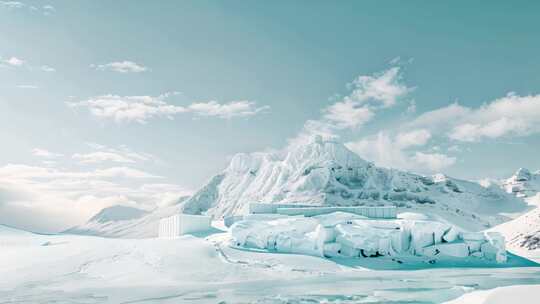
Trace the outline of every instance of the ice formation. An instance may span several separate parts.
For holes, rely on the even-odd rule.
[[[342,212],[336,212],[312,217],[268,215],[251,215],[232,225],[230,232],[234,246],[288,253],[294,253],[326,257],[362,257],[414,255],[432,257],[442,256],[463,258],[473,256],[495,261],[500,264],[506,261],[506,254],[504,238],[497,232],[465,232],[450,224],[431,220],[414,220],[400,219],[390,220],[372,219],[359,215]]]

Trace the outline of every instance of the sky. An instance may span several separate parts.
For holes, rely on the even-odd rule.
[[[506,178],[520,167],[540,170],[540,28],[538,24],[540,3],[536,1],[491,1],[487,3],[464,1],[339,1],[143,1],[0,1],[0,223],[46,232],[57,231],[82,223],[104,207],[119,204],[152,210],[191,193],[224,168],[234,153],[281,149],[294,139],[317,134],[337,139],[364,158],[378,165],[425,174],[440,172],[462,179]]]

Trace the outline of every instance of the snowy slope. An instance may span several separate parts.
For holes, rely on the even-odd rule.
[[[538,208],[540,205],[540,171],[532,173],[528,169],[521,168],[511,177],[501,182],[501,186],[504,190],[517,196],[523,199],[531,206],[532,210],[513,220],[500,225],[491,229],[502,233],[505,237],[509,248],[519,251],[531,251],[540,250],[540,209]]]
[[[440,303],[454,299],[468,292],[518,284],[540,284],[540,272],[529,263],[521,263],[515,257],[513,267],[489,265],[430,264],[420,258],[400,263],[385,257],[366,259],[328,259],[290,254],[277,254],[239,250],[227,246],[222,238],[226,234],[217,234],[204,238],[185,236],[174,240],[156,239],[118,239],[73,235],[38,235],[0,226],[0,302],[5,303],[275,303],[279,304],[292,303]],[[520,297],[521,303],[535,303],[523,301]]]
[[[377,167],[371,163],[364,160],[340,143],[333,141],[324,141],[318,136],[308,142],[292,145],[280,153],[268,153],[236,154],[224,171],[215,177],[184,204],[183,212],[196,214],[205,212],[218,217],[228,215],[246,213],[249,202],[288,203],[341,206],[360,205],[395,205],[406,210],[414,210],[438,216],[466,229],[479,230],[510,220],[509,214],[519,214],[525,210],[527,204],[497,187],[483,187],[476,183],[452,178],[440,174],[430,177],[426,177],[401,171]]]
[[[106,208],[90,219],[87,223],[68,229],[63,233],[73,234],[92,235],[110,237],[141,238],[156,237],[160,219],[180,212],[181,208],[181,203],[188,197],[181,197],[175,204],[159,208],[151,212],[146,211],[135,208],[122,206],[115,206]]]
[[[505,236],[507,242],[507,246],[512,249],[540,250],[540,208],[536,208],[513,220],[502,224],[493,228],[492,230],[499,232]]]

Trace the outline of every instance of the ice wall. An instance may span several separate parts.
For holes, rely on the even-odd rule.
[[[288,253],[297,253],[317,256],[370,257],[385,255],[397,256],[408,255],[426,256],[430,257],[445,256],[463,258],[471,256],[495,261],[501,263],[506,262],[506,253],[504,239],[500,234],[492,232],[479,232],[473,233],[461,231],[456,227],[445,223],[429,220],[392,220],[370,219],[357,214],[342,212],[337,212],[312,217],[292,216],[255,215],[233,224],[230,230],[234,246],[260,249]]]

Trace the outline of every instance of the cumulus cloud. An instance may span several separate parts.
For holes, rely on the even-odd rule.
[[[45,5],[41,7],[39,7],[21,2],[17,1],[0,1],[0,7],[3,7],[12,10],[25,9],[32,12],[39,12],[46,16],[50,15],[56,11],[56,9],[51,5]]]
[[[414,120],[408,125],[413,127],[424,126],[443,134],[452,140],[464,142],[476,142],[485,139],[495,139],[503,137],[517,137],[540,133],[540,95],[519,96],[511,93],[506,96],[487,103],[477,108],[472,108],[460,105],[455,103],[445,107],[424,113]]]
[[[438,153],[430,153],[416,152],[413,159],[419,166],[424,166],[431,171],[436,172],[440,171],[452,165],[456,162],[456,158],[444,154]]]
[[[425,129],[417,129],[419,130],[414,130],[406,132],[401,132],[396,135],[396,144],[401,148],[406,148],[414,146],[424,146],[431,137],[431,133]]]
[[[370,102],[381,105],[383,107],[389,107],[394,106],[401,97],[403,97],[413,90],[415,88],[409,88],[401,82],[400,67],[393,67],[385,71],[371,75],[363,75],[358,77],[352,82],[351,86],[353,89],[350,95],[346,96],[344,101],[349,101],[355,103],[362,104]]]
[[[341,102],[338,102],[326,108],[323,112],[323,119],[329,121],[339,129],[355,128],[364,124],[369,121],[373,117],[374,113],[366,106],[360,106],[356,103],[348,99]]]
[[[112,62],[105,64],[97,64],[99,65],[94,64],[90,65],[90,67],[99,71],[108,71],[106,70],[122,73],[137,73],[144,72],[148,70],[148,68],[142,65],[135,62],[129,61],[119,61],[117,62]]]
[[[430,173],[437,172],[451,166],[456,162],[456,158],[442,153],[435,153],[424,151],[415,151],[415,149],[423,148],[427,145],[431,137],[431,133],[427,130],[423,129],[420,129],[394,134],[388,131],[380,131],[376,135],[367,137],[359,140],[346,143],[347,147],[358,154],[362,157],[375,163],[380,166],[414,171],[424,173]]]
[[[212,116],[227,119],[238,117],[245,117],[254,115],[268,109],[268,106],[257,107],[255,102],[245,101],[232,101],[228,103],[221,104],[214,101],[193,103],[187,106],[179,106],[170,104],[164,101],[168,97],[173,94],[168,93],[156,97],[152,96],[132,96],[104,95],[77,102],[68,102],[67,104],[73,108],[87,108],[91,114],[99,118],[111,119],[118,123],[129,122],[147,123],[148,119],[163,117],[174,119],[175,114],[186,113],[191,113],[197,116]]]
[[[377,111],[394,106],[401,99],[415,89],[402,84],[402,78],[399,67],[393,67],[389,69],[372,75],[362,75],[357,77],[353,82],[348,85],[349,93],[338,101],[327,107],[322,109],[320,118],[316,120],[308,120],[304,125],[303,129],[297,137],[290,140],[292,143],[308,140],[314,135],[319,135],[325,138],[338,138],[337,131],[349,129],[358,129],[373,119]]]

